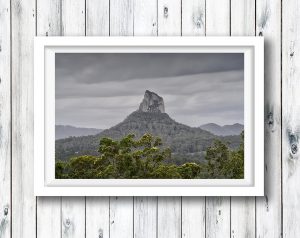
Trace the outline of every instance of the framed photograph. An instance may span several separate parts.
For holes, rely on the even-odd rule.
[[[264,192],[264,80],[263,76],[264,58],[263,37],[36,37],[34,49],[35,62],[34,95],[34,188],[35,196],[262,196]]]

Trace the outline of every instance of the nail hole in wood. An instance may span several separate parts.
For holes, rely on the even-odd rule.
[[[98,238],[103,238],[103,230],[100,228],[98,232],[99,232],[99,234]]]
[[[266,28],[264,27],[266,27],[270,17],[270,10],[268,5],[266,4],[261,14],[258,25],[259,25],[259,26],[262,30]],[[262,31],[260,31],[259,36],[260,36],[264,35],[262,33]]]
[[[269,211],[268,198],[267,194],[265,197],[266,207],[267,211]]]
[[[298,148],[296,144],[291,144],[291,150],[292,154],[296,154],[298,150]]]
[[[295,156],[298,152],[298,136],[293,133],[294,132],[288,131],[288,138],[290,146],[290,151],[291,159],[295,159]]]
[[[168,7],[165,6],[164,9],[164,17],[167,18],[168,16]]]
[[[4,216],[7,216],[9,211],[9,210],[8,206],[5,206],[4,209]]]
[[[267,122],[269,129],[272,129],[274,125],[274,121],[273,114],[272,112],[269,112],[267,118]]]
[[[66,226],[66,227],[70,227],[71,223],[70,219],[68,217],[65,222]]]

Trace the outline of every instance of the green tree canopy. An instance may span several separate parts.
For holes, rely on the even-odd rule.
[[[99,143],[98,156],[86,155],[71,158],[68,162],[56,161],[55,176],[59,179],[138,179],[184,179],[207,178],[244,178],[244,149],[243,140],[238,150],[232,151],[224,142],[216,140],[206,151],[206,159],[207,163],[185,163],[177,166],[172,159],[171,149],[163,146],[161,139],[150,134],[145,134],[137,140],[132,133],[119,140],[114,140],[110,138],[101,138]]]

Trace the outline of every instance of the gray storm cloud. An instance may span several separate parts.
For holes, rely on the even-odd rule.
[[[195,54],[97,54],[77,54],[72,53],[66,54],[58,53],[56,57],[56,124],[70,125],[83,127],[108,128],[122,121],[128,114],[137,109],[146,89],[156,92],[164,98],[166,111],[172,118],[179,122],[192,126],[198,126],[202,124],[212,122],[222,124],[243,123],[244,111],[244,102],[243,98],[244,92],[244,65],[243,54]]]

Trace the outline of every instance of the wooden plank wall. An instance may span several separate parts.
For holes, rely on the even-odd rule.
[[[299,159],[300,123],[300,58],[299,36],[300,32],[300,5],[299,0],[105,0],[0,0],[0,191],[0,238],[16,237],[33,238],[53,238],[57,237],[142,238],[244,237],[289,238],[300,237],[300,190],[298,184],[300,177]],[[179,36],[254,35],[265,37],[265,181],[265,196],[260,198],[200,197],[102,197],[81,197],[71,198],[57,197],[37,198],[33,197],[33,39],[34,35],[45,36],[65,36],[69,35],[92,36],[162,36],[175,35]]]

